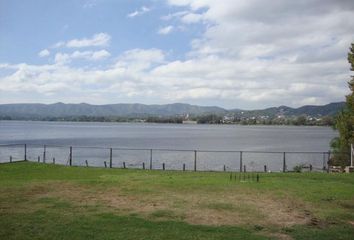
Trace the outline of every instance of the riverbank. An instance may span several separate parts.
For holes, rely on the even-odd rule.
[[[49,237],[55,239],[215,239],[350,239],[354,232],[354,175],[310,173],[262,174],[259,181],[231,179],[228,173],[159,171],[70,167],[23,162],[0,165],[0,239],[45,239]]]

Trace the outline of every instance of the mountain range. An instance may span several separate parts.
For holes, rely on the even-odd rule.
[[[105,116],[134,117],[159,116],[164,117],[180,115],[203,115],[212,114],[221,115],[266,116],[272,117],[277,115],[290,116],[298,116],[302,115],[313,116],[333,116],[344,107],[345,102],[338,102],[320,106],[308,105],[297,108],[293,108],[285,106],[275,107],[257,110],[226,109],[215,106],[201,106],[179,103],[160,105],[130,104],[122,104],[92,105],[87,103],[73,104],[58,103],[50,104],[34,104],[30,103],[18,104],[0,104],[0,119],[6,117],[13,119],[36,119],[44,117],[56,117],[79,116],[90,116],[94,117]]]
[[[229,110],[237,115],[250,116],[248,117],[257,116],[266,116],[273,117],[281,115],[286,117],[306,115],[307,116],[319,117],[320,116],[334,116],[345,106],[345,102],[334,102],[336,103],[331,103],[324,105],[307,105],[297,108],[293,108],[286,106],[273,107],[259,110],[245,110],[247,111],[241,110],[241,113],[239,109],[233,110]]]

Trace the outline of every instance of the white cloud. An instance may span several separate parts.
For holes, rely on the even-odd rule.
[[[56,53],[56,54],[54,59],[55,63],[60,64],[65,64],[70,62],[70,55],[65,53]]]
[[[104,50],[101,50],[97,51],[74,51],[74,52],[70,54],[66,53],[62,53],[60,52],[55,55],[55,59],[54,59],[57,64],[65,64],[69,63],[74,59],[82,59],[90,61],[97,61],[102,60],[111,56],[111,55],[108,51]]]
[[[138,10],[136,10],[128,14],[127,17],[131,18],[135,18],[134,17],[142,15],[150,11],[151,11],[151,9],[147,7],[143,6]]]
[[[40,57],[45,57],[50,55],[50,51],[47,49],[45,49],[41,51],[38,53],[39,58]]]
[[[120,59],[125,61],[132,62],[154,62],[161,63],[165,60],[165,56],[162,50],[152,48],[154,49],[135,49],[129,50],[123,53],[120,57]]]
[[[60,41],[49,47],[53,49],[65,47],[70,48],[77,48],[96,47],[105,47],[109,46],[111,38],[110,34],[104,33],[98,33],[89,38],[73,39],[66,41]]]
[[[170,25],[159,29],[158,32],[158,34],[165,35],[166,35],[172,32],[174,28],[172,25]]]
[[[111,55],[108,51],[104,50],[99,50],[101,51],[96,51],[92,53],[92,57],[90,57],[94,60],[99,60],[107,58],[111,56]]]
[[[56,64],[35,66],[26,64],[13,65],[4,63],[0,65],[4,73],[0,77],[0,101],[14,101],[16,94],[22,99],[26,96],[29,100],[35,94],[45,100],[48,95],[52,101],[80,102],[101,103],[127,102],[162,103],[179,101],[206,104],[219,105],[232,108],[256,108],[280,105],[299,106],[305,104],[325,104],[329,102],[344,100],[344,96],[348,91],[347,82],[350,77],[349,66],[346,59],[348,48],[353,40],[354,24],[352,17],[354,13],[354,1],[309,0],[305,1],[271,1],[271,3],[259,0],[238,1],[228,0],[213,1],[179,0],[169,0],[170,4],[179,5],[179,11],[162,17],[167,27],[173,21],[174,26],[182,25],[187,28],[193,23],[198,23],[201,34],[196,33],[190,43],[191,50],[182,58],[169,61],[162,49],[131,49],[115,57],[116,61],[113,65],[101,65],[93,67],[77,68],[69,63],[75,59],[92,61],[109,57],[110,53],[102,51],[75,51],[71,53],[56,53],[55,58]],[[90,38],[76,40],[85,46]],[[66,42],[57,45],[66,46]],[[10,92],[5,97],[4,92]]]
[[[138,71],[141,71],[149,69],[154,65],[162,64],[165,60],[165,55],[163,51],[159,49],[133,49],[125,52],[118,58],[118,62],[116,64],[117,67],[123,67],[129,69],[129,71],[133,71],[134,73]]]
[[[171,13],[167,15],[161,17],[161,19],[166,21],[171,20],[175,18],[177,18],[185,15],[189,13],[189,11],[178,11],[180,12]]]
[[[181,17],[181,21],[188,24],[200,22],[203,18],[203,14],[189,13],[186,14]]]
[[[182,23],[189,24],[200,22],[202,21],[204,16],[203,14],[195,13],[193,11],[187,10],[189,11],[180,11],[166,15],[161,17],[161,19],[167,21],[175,19],[179,19]]]
[[[106,33],[99,33],[94,35],[90,38],[74,39],[73,39],[69,41],[66,43],[66,47],[73,48],[93,47],[103,47],[108,46],[110,42],[111,36]]]
[[[210,101],[222,103],[232,102],[232,107],[246,107],[242,104],[258,106],[261,101],[271,105],[281,105],[285,103],[297,106],[305,103],[322,104],[337,100],[345,94],[344,81],[345,76],[336,76],[332,69],[342,72],[345,70],[339,60],[324,63],[298,63],[294,65],[280,62],[273,64],[261,60],[237,61],[214,56],[210,56],[202,59],[196,58],[183,61],[166,62],[164,53],[158,49],[134,49],[125,52],[119,56],[115,65],[100,69],[72,68],[67,63],[74,59],[89,58],[94,55],[88,51],[81,52],[77,51],[71,54],[57,53],[56,58],[58,64],[37,66],[24,64],[15,65],[1,64],[5,68],[10,68],[15,70],[12,74],[0,79],[0,90],[9,91],[14,94],[20,92],[24,93],[35,92],[44,96],[50,96],[57,101],[62,99],[62,91],[69,93],[77,98],[71,100],[70,95],[66,100],[82,102],[89,96],[95,96],[106,102],[130,101],[148,101],[148,98],[157,98],[163,102],[186,101]],[[273,76],[281,74],[285,81],[280,81]],[[298,81],[305,76],[309,79],[306,81]],[[320,69],[328,69],[327,72],[320,73]],[[298,71],[306,67],[307,71]],[[260,82],[261,77],[265,80]]]

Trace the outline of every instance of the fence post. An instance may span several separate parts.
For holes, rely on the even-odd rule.
[[[162,164],[163,170],[165,170],[165,163]]]
[[[112,168],[112,162],[113,150],[114,149],[110,148],[110,158],[109,167]]]
[[[331,172],[330,171],[330,166],[329,164],[330,160],[330,156],[331,152],[329,151],[328,150],[328,154],[327,167],[327,173]]]
[[[242,166],[245,168],[243,170],[246,174],[246,165]]]
[[[185,171],[185,163],[183,163],[183,171]]]
[[[88,167],[88,161],[86,160],[85,159],[86,167]]]
[[[242,151],[240,151],[240,172],[242,172],[242,165],[243,167],[242,158],[242,154],[243,156]]]
[[[226,166],[224,164],[223,169],[225,173],[226,170]]]
[[[107,168],[107,164],[105,160],[104,163],[105,168]]]
[[[72,166],[72,146],[70,146],[69,160],[69,165]]]
[[[194,150],[194,171],[197,171],[197,150]]]
[[[12,156],[10,156],[10,163],[12,163]]]
[[[143,162],[143,170],[145,170],[145,162]]]
[[[40,156],[38,156],[38,163],[40,163]]]
[[[27,161],[27,144],[24,144],[24,160]]]
[[[150,166],[149,167],[151,171],[152,169],[152,161],[153,157],[152,152],[154,150],[150,149]]]
[[[123,162],[123,163],[123,167],[125,170],[126,166],[125,162]]]
[[[312,172],[312,168],[313,168],[312,164],[309,165],[310,172]]]
[[[43,163],[47,162],[46,161],[46,145],[44,145],[43,158]]]
[[[55,164],[55,157],[53,157],[53,164]]]
[[[283,172],[286,172],[286,154],[287,153],[283,152]]]
[[[351,167],[353,167],[354,166],[353,164],[354,158],[353,160],[354,150],[354,146],[352,143],[350,146],[350,153]]]
[[[264,172],[267,172],[267,165],[264,165]]]

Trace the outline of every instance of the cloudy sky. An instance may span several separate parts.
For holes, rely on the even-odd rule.
[[[119,0],[76,0],[68,1],[46,0],[0,0],[0,103],[20,103],[27,102],[50,103],[58,102],[73,103],[87,102],[92,104],[129,103],[161,104],[179,102],[203,105],[216,105],[228,108],[250,109],[284,105],[296,107],[307,104],[323,104],[344,100],[344,95],[348,93],[347,82],[351,73],[346,58],[350,43],[354,41],[354,0],[348,0],[196,0],[149,0],[141,1]]]

